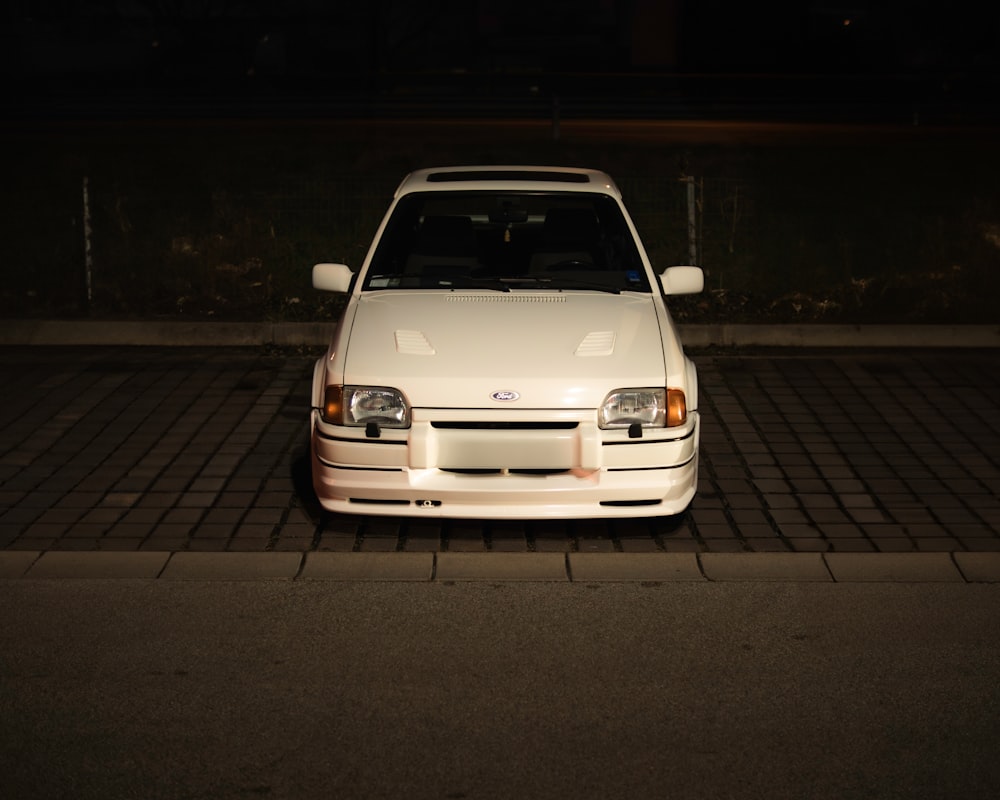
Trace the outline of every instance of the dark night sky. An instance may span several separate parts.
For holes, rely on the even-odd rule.
[[[755,3],[726,0],[557,0],[517,3],[476,0],[341,2],[326,0],[23,0],[8,4],[5,54],[16,86],[33,93],[111,90],[355,94],[455,85],[462,91],[498,90],[512,76],[562,77],[565,86],[608,88],[610,83],[567,82],[566,76],[616,76],[620,82],[639,75],[929,75],[942,82],[995,86],[1000,69],[1000,6],[902,0],[764,0]]]

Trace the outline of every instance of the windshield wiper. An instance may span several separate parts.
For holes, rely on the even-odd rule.
[[[510,288],[507,284],[504,279],[492,277],[461,276],[457,278],[441,279],[439,282],[441,288],[456,290],[475,288],[486,289],[503,292],[509,292]]]
[[[524,279],[517,279],[527,282],[532,282],[540,287],[554,290],[573,289],[586,289],[621,295],[621,289],[601,282],[559,277],[538,276]]]

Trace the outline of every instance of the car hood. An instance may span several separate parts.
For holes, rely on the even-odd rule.
[[[402,390],[412,407],[465,408],[501,407],[524,408],[596,408],[612,388],[664,386],[665,368],[660,326],[653,297],[645,295],[580,292],[393,292],[363,295],[358,301],[344,362],[344,384],[389,386]],[[497,392],[510,393],[501,401],[493,396]]]

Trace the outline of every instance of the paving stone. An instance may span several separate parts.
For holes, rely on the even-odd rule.
[[[95,508],[88,511],[81,517],[80,522],[84,524],[101,524],[107,527],[118,521],[123,516],[124,512],[121,508]]]
[[[802,516],[799,510],[799,501],[796,495],[788,494],[784,494],[766,493],[763,498],[766,506],[771,509],[792,509],[796,511]]]
[[[185,550],[190,542],[187,537],[161,537],[157,538],[148,538],[141,543],[140,550],[145,551],[156,551],[175,552]]]
[[[789,544],[792,550],[796,552],[828,552],[831,548],[830,543],[824,539],[809,539],[800,538],[796,539],[789,539]]]
[[[439,536],[411,536],[407,537],[404,543],[403,550],[409,552],[438,552],[441,548],[441,541]]]
[[[223,491],[218,496],[216,503],[216,507],[222,507],[237,508],[243,510],[250,508],[256,496],[255,491]],[[236,481],[231,481],[230,484],[234,483]],[[252,482],[257,484],[257,481]]]
[[[155,527],[150,535],[151,538],[184,538],[188,537],[195,526],[189,523],[180,523],[160,522]]]
[[[831,539],[854,538],[858,538],[862,536],[862,531],[858,526],[848,523],[845,524],[828,522],[822,523],[817,522],[816,527],[823,535]]]
[[[542,553],[563,553],[572,551],[572,543],[567,537],[559,538],[555,538],[543,537],[534,539],[534,551]]]
[[[207,538],[193,538],[185,543],[184,550],[195,552],[223,552],[228,549],[229,539],[224,537],[220,538]],[[248,549],[252,551],[263,551],[266,547],[266,543],[262,544],[258,543]]]
[[[739,535],[745,540],[765,540],[778,537],[770,524],[739,524],[738,529]]]
[[[691,513],[692,518],[694,519],[700,530],[708,526],[722,526],[729,527],[729,519],[723,509],[719,508],[718,510],[706,509],[694,509]]]
[[[259,538],[268,539],[275,530],[275,525],[266,523],[262,524],[244,522],[238,525],[234,533],[234,537],[253,538]]]
[[[759,510],[763,508],[764,504],[763,500],[755,494],[725,494],[727,504],[731,509],[738,510]]]
[[[845,537],[843,538],[827,539],[831,551],[847,553],[852,553],[875,552],[875,546],[869,539],[861,537]]]
[[[364,552],[393,552],[397,550],[399,541],[398,537],[392,536],[370,536],[366,535],[361,541],[360,549]],[[482,544],[481,539],[479,543],[481,550]]]
[[[798,509],[789,507],[783,508],[772,507],[770,513],[771,518],[780,526],[788,524],[802,524],[809,523],[811,520],[805,513]]]
[[[733,529],[727,522],[723,524],[698,524],[697,530],[700,537],[706,540],[733,539],[736,535]]]
[[[615,552],[614,542],[610,539],[579,538],[577,542],[577,546],[580,552],[599,552],[610,553]]]
[[[742,529],[743,527],[757,524],[764,525],[769,525],[768,518],[762,510],[754,509],[732,509],[731,515],[734,522]]]
[[[312,523],[307,521],[297,522],[291,522],[287,521],[280,527],[280,534],[282,538],[287,537],[298,537],[296,538],[306,537],[311,539],[316,534],[316,526]]]
[[[311,536],[307,537],[283,536],[270,548],[276,552],[286,551],[303,552],[311,551],[313,548],[313,539]]]
[[[134,538],[143,539],[150,535],[155,527],[153,524],[141,523],[132,523],[120,522],[109,529],[105,534],[105,538]]]
[[[73,525],[68,528],[63,535],[61,542],[70,539],[94,539],[99,538],[105,533],[109,526],[106,524],[90,524],[81,522]]]
[[[467,552],[472,553],[485,552],[486,548],[485,542],[481,536],[477,538],[463,537],[449,538],[447,546],[449,552]]]
[[[207,523],[203,522],[191,531],[192,541],[196,539],[227,539],[231,537],[235,530],[236,526],[231,523]]]
[[[943,535],[938,537],[922,537],[913,539],[915,549],[922,552],[950,552],[955,550],[956,546],[956,541],[949,537]]]
[[[874,508],[857,508],[848,510],[849,517],[855,522],[864,526],[873,525],[879,525],[887,521],[886,515],[881,510]]]
[[[629,553],[641,553],[658,552],[659,548],[655,540],[648,537],[646,538],[624,538],[619,540],[619,542],[622,552]]]
[[[178,500],[177,503],[178,508],[187,508],[202,509],[211,507],[217,499],[217,492],[205,492],[185,491]]]
[[[875,550],[879,552],[910,552],[916,549],[912,541],[910,539],[894,537],[883,538],[871,536],[870,540]]]
[[[987,552],[1000,551],[1000,538],[994,536],[992,537],[959,537],[958,540],[967,550],[977,552]]]
[[[163,509],[151,508],[133,508],[126,512],[117,525],[128,524],[146,524],[155,525],[163,516],[165,512]]]
[[[518,537],[500,537],[492,536],[490,540],[489,548],[491,552],[525,552],[527,549],[527,544],[524,536]]]
[[[702,544],[698,541],[693,539],[670,539],[663,542],[665,552],[673,553],[694,552],[701,552],[704,548]]]
[[[63,536],[73,523],[45,523],[37,522],[29,525],[24,529],[23,535],[28,537],[37,538],[54,539]]]
[[[920,385],[938,374],[939,365],[967,361],[968,375],[997,375],[993,354],[922,351],[884,357],[907,362],[906,380],[842,383],[853,356],[797,352],[794,359],[763,353],[729,356],[693,354],[704,370],[703,473],[684,540],[664,530],[632,535],[627,524],[603,520],[560,522],[563,530],[545,537],[525,526],[526,536],[499,536],[500,522],[486,528],[493,551],[606,552],[662,547],[669,551],[769,551],[781,545],[805,552],[834,546],[841,553],[903,549],[909,539],[918,552],[1000,552],[1000,505],[993,490],[1000,478],[994,456],[1000,439],[981,423],[997,417],[998,399],[981,392],[972,413],[927,430],[925,397],[941,387]],[[171,391],[155,398],[158,411],[177,417],[159,436],[144,427],[137,400],[118,411],[95,400],[66,423],[59,439],[40,431],[22,436],[23,444],[0,463],[0,548],[9,551],[132,546],[184,548],[203,538],[194,525],[238,523],[248,509],[274,510],[279,516],[246,520],[236,548],[298,548],[318,530],[320,550],[353,549],[358,528],[381,524],[362,517],[309,519],[291,476],[304,437],[289,405],[308,396],[308,360],[293,357],[268,373],[276,376],[257,393],[220,406],[231,389],[231,376],[219,376],[218,362],[235,358],[229,351],[207,361],[179,351],[163,351],[171,360]],[[421,540],[403,531],[403,548],[484,551],[483,523],[473,521],[467,536],[436,534]],[[771,536],[758,516],[765,507],[785,538]],[[32,351],[32,359],[59,361],[54,351]],[[752,370],[720,374],[719,365],[752,366]],[[820,521],[830,543],[809,523],[807,513]],[[240,352],[251,372],[256,354]],[[147,377],[147,385],[162,393],[163,383]],[[868,394],[878,399],[879,412],[871,411]],[[204,519],[175,512],[205,512]],[[0,354],[0,371],[11,365]],[[116,412],[120,426],[108,425]]]
[[[144,508],[172,508],[177,502],[180,496],[180,492],[146,492],[137,505]]]
[[[270,536],[235,536],[229,540],[225,540],[225,550],[232,552],[257,552],[262,553],[267,550],[271,542]]]
[[[758,537],[744,536],[743,542],[748,549],[755,553],[778,552],[786,552],[793,548],[783,539],[776,536],[772,535],[765,537]]]
[[[100,505],[102,506],[120,508],[129,508],[134,505],[140,500],[142,496],[141,492],[123,492],[118,491],[114,492],[110,492],[101,500]]]
[[[337,533],[322,533],[316,548],[319,551],[349,552],[353,550],[357,539],[354,535]]]
[[[12,542],[6,549],[19,551],[30,550],[44,551],[54,549],[60,540],[57,538],[48,538],[20,537]]]
[[[99,551],[134,551],[139,550],[144,540],[140,537],[124,538],[126,537],[116,538],[108,538],[107,536],[100,540],[99,547]]]
[[[55,508],[46,510],[39,515],[33,511],[25,510],[27,517],[25,521],[40,524],[71,524],[77,522],[87,513],[86,509],[75,507],[73,508]]]
[[[727,539],[705,539],[705,546],[707,552],[737,552],[739,553],[746,552],[746,547],[743,541],[733,538]]]
[[[105,494],[101,492],[74,491],[67,494],[57,504],[57,508],[78,509],[88,509],[97,505]]]
[[[838,508],[813,508],[808,510],[808,517],[823,529],[838,525],[843,525],[849,523],[850,519],[845,512]]]

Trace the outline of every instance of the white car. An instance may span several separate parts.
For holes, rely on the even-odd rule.
[[[349,295],[327,352],[315,363],[311,417],[312,474],[317,497],[327,511],[358,514],[486,518],[572,518],[673,516],[685,513],[697,489],[699,429],[697,369],[685,354],[664,299],[703,290],[703,272],[696,266],[675,266],[655,274],[613,180],[603,172],[579,168],[485,166],[422,169],[402,180],[358,273],[341,264],[316,264],[312,274],[315,288]]]

